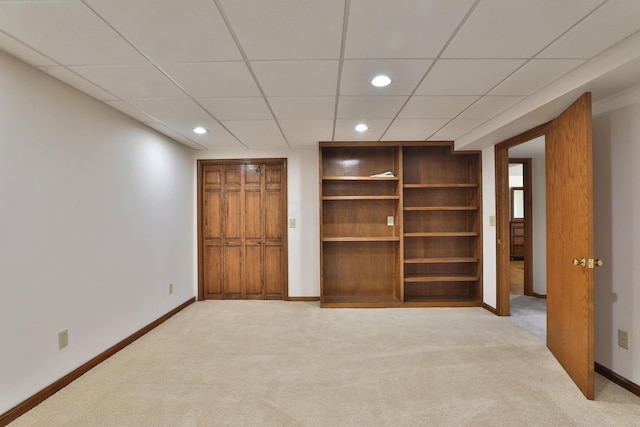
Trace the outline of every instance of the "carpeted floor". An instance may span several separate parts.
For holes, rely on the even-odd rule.
[[[245,301],[207,301],[194,304],[96,368],[14,422],[11,426],[367,426],[636,426],[640,417],[640,398],[596,375],[596,401],[586,401],[540,340],[507,320],[480,308],[436,309],[320,309],[316,303]]]
[[[516,296],[512,295],[510,301],[511,316],[509,318],[512,322],[536,336],[544,342],[546,342],[546,299],[529,296],[521,295]]]

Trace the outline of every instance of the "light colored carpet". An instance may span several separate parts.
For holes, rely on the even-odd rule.
[[[511,315],[509,318],[512,322],[546,342],[546,299],[522,295],[511,295],[510,304],[510,311]]]
[[[14,422],[11,426],[304,426],[452,426],[636,426],[640,417],[640,398],[596,375],[596,401],[589,401],[584,398],[540,340],[508,321],[479,308],[439,309],[320,309],[317,303],[266,301],[207,301],[194,304],[96,368]]]

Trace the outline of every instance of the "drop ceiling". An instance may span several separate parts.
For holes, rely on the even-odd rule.
[[[0,48],[116,109],[196,150],[234,149],[299,148],[316,146],[317,141],[398,140],[457,140],[481,129],[511,111],[522,111],[536,95],[560,79],[576,72],[640,31],[640,2],[633,0],[195,0],[0,0]],[[594,101],[640,81],[640,72],[626,72],[624,82],[619,80],[594,95]],[[393,82],[385,88],[374,88],[369,81],[378,74],[387,74]],[[357,123],[366,123],[370,129],[362,134],[353,130]],[[201,125],[210,131],[199,136],[190,130]]]

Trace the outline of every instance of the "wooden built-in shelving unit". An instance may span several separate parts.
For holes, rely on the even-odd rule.
[[[320,143],[321,213],[321,302],[323,307],[458,306],[476,306],[482,303],[481,262],[481,175],[480,152],[454,152],[451,142],[401,143]],[[389,171],[393,176],[374,176]]]

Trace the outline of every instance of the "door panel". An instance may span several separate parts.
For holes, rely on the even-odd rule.
[[[251,243],[247,242],[245,249],[245,256],[244,260],[245,270],[245,279],[246,299],[263,299],[262,272],[262,246],[258,243]]]
[[[225,239],[230,240],[228,239],[238,240],[242,239],[242,224],[243,220],[242,213],[242,192],[233,190],[225,192],[225,218],[224,216]]]
[[[204,286],[205,298],[218,299],[222,297],[223,291],[223,272],[222,265],[223,261],[222,248],[219,244],[217,245],[211,245],[206,247],[206,251],[204,269]]]
[[[262,179],[261,164],[244,164],[245,174],[245,186],[250,187],[260,187],[261,185]]]
[[[547,248],[547,346],[588,399],[593,399],[593,372],[594,368],[593,351],[594,332],[593,269],[572,263],[573,259],[593,259],[593,196],[591,118],[591,95],[586,93],[551,123],[546,134]]]
[[[227,243],[224,249],[225,250],[224,261],[224,299],[243,299],[243,293],[242,258],[242,246],[238,244],[233,244]]]
[[[205,297],[215,299],[222,298],[222,226],[223,210],[222,177],[223,167],[220,165],[214,165],[204,168],[203,196],[202,233],[204,247],[203,272],[203,285]]]
[[[267,299],[282,299],[283,294],[282,287],[283,282],[282,259],[282,248],[281,244],[273,246],[268,243],[265,247],[265,257],[264,286]]]
[[[234,189],[239,190],[241,185],[242,177],[242,169],[243,169],[241,164],[228,164],[224,166],[225,174],[224,172],[225,180],[225,187],[228,189]]]
[[[205,239],[220,239],[222,236],[222,225],[223,223],[221,219],[222,207],[222,194],[220,189],[206,189],[204,192],[204,207],[205,211],[204,218],[204,229],[203,234]]]
[[[245,191],[244,198],[245,196],[245,216],[244,214],[245,222],[244,226],[245,228],[245,238],[259,241],[262,239],[262,229],[263,217],[261,199],[262,196],[260,191]]]
[[[282,240],[283,230],[282,220],[284,215],[281,200],[281,191],[277,190],[268,190],[266,191],[265,202],[265,236],[267,239]]]

